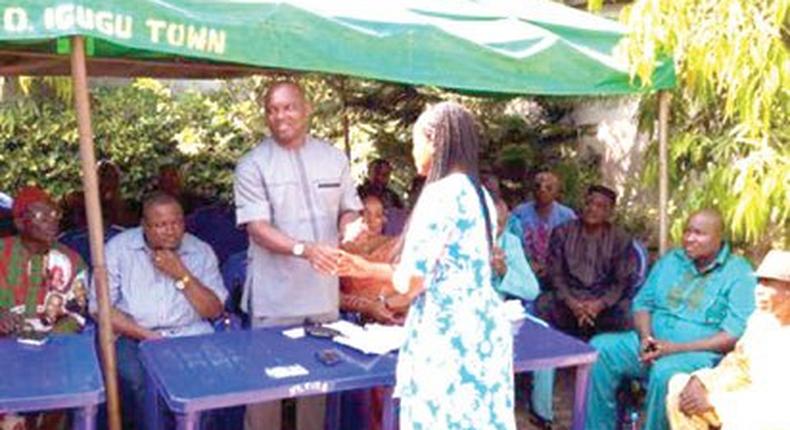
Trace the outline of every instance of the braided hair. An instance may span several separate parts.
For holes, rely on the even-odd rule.
[[[432,159],[432,163],[425,182],[425,185],[443,178],[451,173],[458,172],[464,173],[477,182],[479,178],[478,157],[480,148],[480,136],[477,124],[474,117],[466,108],[455,102],[443,102],[429,108],[420,115],[413,128],[413,133],[423,133],[435,147]],[[404,246],[405,234],[411,222],[410,216],[398,242],[391,252],[389,260],[393,262],[398,262]]]
[[[430,170],[427,177],[426,183],[433,182],[442,178],[453,172],[462,172],[475,179],[479,178],[478,161],[481,140],[477,124],[473,115],[465,108],[459,104],[452,102],[443,102],[427,109],[418,119],[414,126],[414,133],[423,133],[435,146]]]

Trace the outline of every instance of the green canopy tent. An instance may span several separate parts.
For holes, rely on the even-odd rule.
[[[617,44],[625,34],[617,23],[545,0],[444,0],[370,2],[363,0],[328,2],[320,0],[280,1],[248,0],[28,0],[23,2],[0,0],[0,76],[31,75],[71,75],[74,82],[83,176],[94,270],[97,284],[102,351],[112,428],[118,428],[118,404],[102,238],[102,229],[89,110],[87,76],[143,76],[177,78],[230,78],[272,70],[311,71],[410,84],[435,86],[465,92],[500,94],[567,95],[616,95],[668,89],[676,85],[673,64],[669,59],[657,65],[650,87],[630,78],[626,63],[615,54]],[[667,97],[660,97],[662,157],[666,156]],[[662,248],[666,237],[666,174],[662,171],[661,222]]]

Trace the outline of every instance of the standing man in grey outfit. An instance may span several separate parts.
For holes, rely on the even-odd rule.
[[[308,135],[311,107],[299,85],[293,82],[281,81],[271,85],[264,97],[265,119],[271,134],[242,158],[235,171],[234,190],[238,226],[245,228],[250,237],[249,264],[241,306],[250,316],[253,327],[267,327],[297,324],[307,319],[318,321],[335,320],[339,312],[339,285],[337,276],[326,275],[335,270],[338,239],[345,225],[355,219],[362,206],[350,174],[349,161],[341,151],[330,144]],[[248,406],[245,421],[245,429],[281,429],[281,402],[267,402]],[[325,396],[312,396],[297,401],[297,430],[323,429]]]

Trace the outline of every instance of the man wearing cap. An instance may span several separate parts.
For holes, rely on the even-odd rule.
[[[13,222],[19,234],[0,238],[0,336],[13,335],[31,328],[38,331],[71,332],[79,331],[84,324],[85,302],[67,309],[63,305],[66,301],[76,299],[75,291],[84,289],[86,278],[85,264],[77,253],[56,242],[61,214],[51,197],[40,188],[29,186],[21,189],[16,196],[11,209]],[[0,428],[26,428],[26,422],[39,423],[44,428],[56,428],[64,424],[65,413],[51,412],[45,414],[33,415],[26,418],[12,414],[0,415]]]
[[[636,270],[636,261],[631,251],[631,238],[622,230],[610,223],[616,201],[616,193],[610,189],[599,185],[593,185],[588,189],[581,218],[564,224],[553,231],[550,240],[547,273],[549,284],[537,299],[536,310],[539,316],[558,329],[578,337],[588,338],[597,332],[623,330],[629,326],[628,312],[630,307],[630,278]]]
[[[633,300],[633,316],[634,330],[615,333],[604,333],[593,338],[590,343],[599,353],[598,359],[592,366],[587,408],[586,428],[590,430],[615,428],[617,404],[616,393],[619,385],[625,380],[639,378],[646,379],[645,428],[653,430],[663,430],[668,428],[665,403],[669,379],[675,374],[712,366],[726,353],[731,350],[744,330],[747,318],[754,308],[754,291],[756,283],[749,263],[743,258],[732,253],[729,246],[723,239],[723,222],[719,213],[710,209],[704,209],[691,215],[686,224],[683,236],[683,247],[671,250],[656,262],[645,283]]]
[[[790,373],[787,368],[790,358],[790,252],[774,250],[768,253],[755,273],[759,283],[756,290],[756,300],[757,308],[750,318],[743,336],[732,351],[715,367],[698,370],[690,374],[677,374],[670,380],[667,401],[667,412],[672,430],[706,430],[710,428],[768,430],[790,429],[790,408],[788,408],[786,392],[790,384]]]
[[[309,135],[309,121],[312,108],[300,86],[294,82],[280,81],[270,86],[264,97],[265,119],[271,135],[246,154],[238,163],[234,179],[234,193],[237,224],[246,230],[250,238],[249,265],[242,301],[242,309],[248,313],[253,327],[267,327],[300,324],[307,320],[321,322],[337,319],[339,315],[339,282],[337,276],[326,275],[336,269],[338,253],[336,249],[341,232],[346,224],[356,218],[362,207],[351,177],[348,159],[342,152],[330,144]],[[325,396],[300,397],[296,406],[296,426],[297,430],[322,429],[324,424]],[[245,429],[281,429],[281,409],[279,400],[248,406],[245,420]]]
[[[40,322],[45,314],[45,305],[48,299],[66,301],[75,299],[74,289],[84,288],[87,277],[85,264],[78,254],[67,247],[56,242],[61,214],[51,197],[40,188],[29,186],[21,189],[14,200],[12,210],[13,222],[19,234],[0,239],[0,336],[12,334],[27,321],[37,330],[78,330],[84,323],[83,316],[87,310],[83,307],[73,308],[69,319],[65,309],[58,315],[51,315],[47,320],[53,323],[42,326]],[[66,325],[53,324],[60,321]]]

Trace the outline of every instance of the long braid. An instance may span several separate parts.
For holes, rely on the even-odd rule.
[[[480,147],[480,137],[474,117],[461,105],[451,102],[444,102],[430,108],[418,119],[415,129],[426,134],[436,146],[431,168],[426,182],[432,182],[446,176],[454,170],[460,170],[474,178],[478,178],[478,159]]]
[[[459,171],[465,173],[475,180],[479,179],[479,165],[478,160],[481,140],[477,124],[472,114],[461,105],[453,102],[444,102],[429,108],[421,114],[414,126],[414,133],[424,133],[435,146],[434,154],[430,170],[426,179],[427,184],[443,178],[454,171]],[[410,218],[406,224],[398,243],[393,249],[390,261],[397,262],[403,249],[405,235],[410,223]]]

